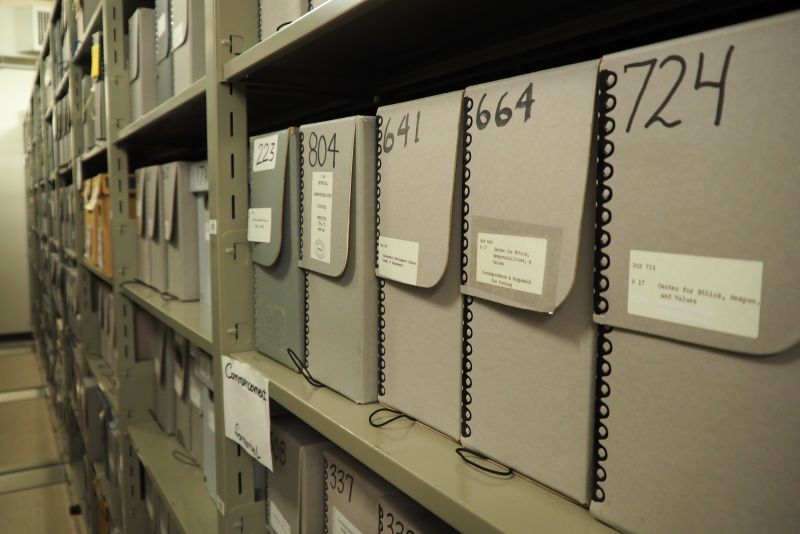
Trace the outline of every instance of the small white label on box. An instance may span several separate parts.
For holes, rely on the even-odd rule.
[[[249,242],[271,243],[271,222],[272,208],[250,208],[248,211],[248,225],[247,238]]]
[[[240,445],[243,450],[271,471],[272,467],[272,459],[270,435],[269,396],[269,380],[256,369],[241,361],[222,355],[224,424],[225,436]]]
[[[205,221],[204,224],[204,240],[206,241],[210,241],[210,221]]]
[[[269,500],[269,522],[275,534],[291,534],[291,528],[289,523],[274,502],[275,501]]]
[[[257,172],[267,170],[271,170],[276,167],[278,147],[278,134],[272,134],[253,139],[252,160],[252,171]]]
[[[476,272],[476,278],[478,282],[539,295],[543,292],[547,247],[547,239],[543,238],[484,233],[478,233]]]
[[[183,397],[184,385],[184,370],[176,365],[173,377],[173,383],[174,389],[176,393],[179,397]]]
[[[418,269],[419,243],[417,242],[398,239],[382,236],[380,236],[378,242],[379,261],[378,266],[378,274],[383,277],[388,278],[411,285],[416,285]]]
[[[171,227],[172,221],[168,220],[164,222],[164,233],[165,237],[172,235],[171,234]]]
[[[217,233],[217,223],[216,219],[210,219],[208,222],[208,234],[211,235],[216,235]]]
[[[314,259],[326,263],[331,263],[331,254],[330,249],[332,226],[332,208],[333,172],[313,172],[312,181],[312,195],[310,245],[311,254]]]
[[[220,496],[216,496],[216,500],[215,498],[217,508],[221,515],[225,516],[225,506],[223,501]]]
[[[332,520],[332,534],[362,534],[360,530],[353,525],[353,523],[335,506],[333,506]]]
[[[678,324],[755,339],[758,338],[759,331],[763,262],[655,252],[636,250],[630,250],[628,294],[628,313]]]

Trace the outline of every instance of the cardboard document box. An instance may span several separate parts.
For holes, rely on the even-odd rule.
[[[378,532],[400,532],[420,534],[439,534],[456,533],[456,531],[433,514],[400,492],[396,491],[382,495],[378,499],[378,516],[379,522]]]
[[[94,267],[97,263],[97,235],[99,219],[98,214],[99,214],[98,201],[100,193],[100,181],[94,179],[84,180],[82,193],[84,212],[84,240],[83,249],[84,261]]]
[[[198,300],[198,264],[197,219],[195,199],[190,189],[190,162],[173,162],[161,166],[163,190],[163,234],[166,242],[167,262],[167,292],[183,301]]]
[[[155,17],[153,8],[137,8],[130,18],[128,26],[129,38],[129,73],[131,100],[131,120],[134,121],[154,108],[157,104],[157,91],[155,45]]]
[[[146,180],[146,229],[150,247],[150,285],[158,291],[165,292],[167,288],[167,241],[163,233],[164,227],[163,221],[164,207],[163,197],[164,193],[161,166],[152,166],[146,168],[145,176]]]
[[[174,93],[178,94],[187,88],[205,74],[205,39],[204,16],[204,0],[171,0],[171,54],[173,58],[173,75]]]
[[[362,464],[339,449],[323,450],[323,476],[324,496],[324,519],[327,532],[364,532],[375,532],[379,524],[378,499],[382,495],[396,491],[390,484]]]
[[[380,108],[378,112],[378,232],[376,273],[379,278],[379,401],[410,415],[458,440],[460,424],[462,343],[462,299],[460,294],[461,196],[455,180],[460,183],[460,146],[463,92],[459,91]]]
[[[135,199],[136,209],[137,256],[137,278],[147,285],[151,285],[150,266],[150,241],[147,230],[147,219],[148,215],[147,204],[147,186],[148,180],[147,175],[154,167],[139,168],[135,170],[136,188],[136,195]]]
[[[299,255],[299,137],[297,128],[250,138],[251,161],[249,231],[248,237],[252,242],[252,257],[254,264],[255,310],[255,348],[264,354],[291,367],[295,367],[287,353],[288,348],[304,361],[304,295],[305,273],[298,267]]]
[[[97,284],[98,300],[98,306],[99,334],[101,355],[112,368],[115,368],[114,336],[114,295],[111,287],[104,284]]]
[[[83,423],[87,436],[87,440],[85,444],[86,453],[92,461],[102,461],[106,453],[103,438],[103,428],[104,424],[101,417],[101,413],[103,409],[100,390],[96,379],[89,377],[82,377],[82,396],[81,400]]]
[[[97,232],[96,236],[97,240],[97,267],[102,270],[105,275],[109,277],[113,276],[113,267],[112,263],[113,259],[111,238],[112,240],[111,223],[111,203],[109,183],[109,178],[108,174],[100,174],[93,179],[99,181],[99,194],[97,206],[98,213]]]
[[[148,534],[152,534],[157,532],[158,520],[158,510],[160,498],[158,494],[158,491],[149,475],[139,461],[139,467],[141,471],[144,487],[144,494],[145,506],[148,518],[147,525],[147,530]]]
[[[203,428],[202,469],[207,490],[212,500],[216,502],[217,495],[216,472],[215,422],[213,390],[207,388],[203,393],[203,417],[204,423]]]
[[[210,247],[208,195],[208,170],[206,161],[200,161],[190,164],[190,189],[195,197],[197,217],[198,283],[198,294],[200,302],[207,305],[211,305]]]
[[[94,106],[93,100],[94,96],[92,89],[92,80],[90,75],[84,75],[82,78],[81,91],[83,100],[81,106],[81,118],[83,126],[83,141],[84,151],[87,151],[95,145],[94,120],[93,118]]]
[[[259,22],[260,40],[265,39],[325,2],[327,0],[259,0]]]
[[[377,397],[377,282],[374,275],[375,261],[375,118],[358,116],[301,127],[301,186],[302,202],[300,266],[307,270],[306,301],[306,356],[309,370],[314,377],[357,403],[374,402]]]
[[[325,474],[323,467],[323,451],[335,448],[329,441],[294,416],[271,418],[271,439],[273,446],[273,472],[267,473],[268,523],[276,534],[315,534],[323,531],[324,514],[323,509],[323,499],[324,491],[322,485]]]
[[[159,425],[166,434],[171,435],[176,432],[176,396],[174,387],[175,357],[176,348],[174,334],[169,328],[159,324],[156,328],[158,334],[154,336],[153,340],[156,345],[154,364],[155,364],[155,418]],[[160,351],[157,347],[160,342]]]
[[[155,7],[154,11],[155,23],[155,49],[157,84],[157,104],[161,104],[170,98],[174,94],[173,89],[173,57],[171,53],[171,4],[170,0],[155,0]]]
[[[466,93],[464,196],[464,243],[465,345],[462,442],[579,502],[588,503],[593,411],[596,334],[591,315],[593,252],[593,167],[592,146],[597,60],[467,88]]]
[[[174,337],[175,355],[174,372],[172,384],[175,392],[176,400],[176,439],[188,452],[191,448],[192,433],[191,426],[192,421],[189,394],[189,375],[191,371],[191,360],[188,340],[176,333]]]
[[[800,490],[800,387],[800,281],[800,249],[797,244],[800,154],[795,148],[800,143],[798,90],[800,86],[799,11],[603,57],[599,82],[598,256],[595,313],[600,326],[597,445],[592,514],[620,530],[648,532],[790,532],[800,520],[797,498]],[[769,98],[764,98],[761,87],[769,87]]]

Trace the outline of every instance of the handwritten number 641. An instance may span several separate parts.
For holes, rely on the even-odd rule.
[[[657,123],[668,128],[672,128],[681,124],[682,120],[678,118],[671,120],[664,118],[665,110],[684,78],[687,68],[686,59],[679,55],[675,54],[666,57],[660,62],[655,58],[628,64],[623,67],[626,74],[629,69],[647,68],[647,72],[634,104],[626,126],[626,132],[630,132],[643,97],[657,65],[660,72],[667,67],[675,72],[675,79],[666,97],[644,124],[645,129]],[[728,49],[724,59],[719,81],[702,80],[705,58],[704,52],[699,53],[698,66],[695,78],[694,89],[712,88],[717,89],[718,94],[714,125],[720,126],[723,109],[727,76],[734,47],[732,44]]]

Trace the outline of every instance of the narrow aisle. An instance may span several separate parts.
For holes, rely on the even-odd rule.
[[[85,533],[80,516],[69,515],[70,507],[75,501],[68,484],[61,451],[54,425],[56,420],[47,397],[44,373],[31,344],[10,346],[0,345],[0,519],[0,534],[15,534],[19,532],[81,534]]]

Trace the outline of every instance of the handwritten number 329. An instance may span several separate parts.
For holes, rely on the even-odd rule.
[[[524,123],[530,119],[534,101],[533,94],[533,86],[532,81],[519,96],[515,105],[515,109],[520,109],[524,110]],[[497,127],[503,127],[509,123],[513,115],[513,109],[503,105],[504,100],[508,94],[507,90],[499,99],[496,105],[494,116],[494,121]],[[483,130],[489,125],[492,115],[490,111],[483,108],[484,102],[488,95],[484,93],[479,101],[477,109],[476,125],[479,130]]]
[[[630,132],[641,102],[657,64],[659,71],[672,64],[677,65],[677,75],[674,82],[662,103],[658,107],[644,124],[644,128],[648,128],[654,124],[658,123],[668,128],[676,127],[682,123],[681,119],[667,120],[662,115],[684,78],[687,68],[686,60],[682,56],[673,54],[666,57],[660,63],[654,58],[639,62],[631,63],[624,66],[625,74],[630,69],[646,67],[648,69],[626,125],[626,132]],[[705,56],[702,52],[699,54],[698,67],[695,78],[694,89],[711,88],[717,89],[718,95],[714,124],[718,127],[721,122],[725,93],[727,75],[734,47],[732,44],[728,49],[724,60],[719,81],[702,80]]]

